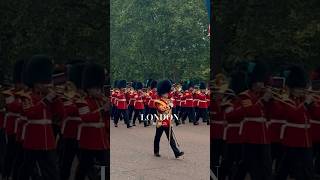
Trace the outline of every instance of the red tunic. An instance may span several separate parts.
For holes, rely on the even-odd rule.
[[[225,117],[227,124],[224,130],[224,140],[226,140],[228,144],[229,143],[241,143],[243,142],[241,136],[239,135],[240,127],[241,124],[240,124],[244,117],[244,113],[243,108],[242,108],[240,99],[236,98],[235,98],[231,100],[230,100],[224,108]]]
[[[194,107],[193,101],[194,101],[192,92],[191,92],[188,90],[183,93],[183,98],[185,101],[185,107]]]
[[[94,98],[90,96],[86,96],[83,100],[77,101],[77,105],[79,110],[79,114],[81,118],[82,122],[78,130],[78,135],[77,139],[79,140],[79,145],[81,149],[96,150],[106,150],[110,148],[109,137],[109,126],[110,120],[108,115],[103,106],[107,102],[104,102],[102,98]]]
[[[240,131],[240,135],[242,136],[244,143],[255,144],[268,144],[269,142],[267,132],[267,127],[264,109],[264,106],[260,100],[260,96],[257,95],[253,92],[249,90],[240,94],[239,97],[241,98],[242,108],[244,109],[244,113],[245,113],[243,121],[241,123]]]
[[[33,92],[30,99],[24,103],[24,113],[27,119],[27,123],[24,127],[22,135],[23,140],[23,148],[31,150],[52,150],[56,148],[56,144],[52,126],[52,120],[53,114],[58,116],[62,118],[63,116],[63,107],[62,103],[58,98],[51,102],[44,101],[44,97],[37,94]]]
[[[153,89],[149,92],[150,99],[148,103],[148,107],[151,108],[156,108],[154,102],[155,100],[159,98],[157,94],[157,92],[155,88]]]
[[[22,110],[22,104],[21,100],[17,94],[16,95],[17,91],[15,89],[11,89],[10,91],[9,89],[5,95],[6,108],[6,112],[4,121],[4,125],[5,131],[7,135],[14,135],[15,133],[15,128],[17,121],[17,120],[20,116],[20,114]]]
[[[117,95],[116,105],[118,109],[127,109],[128,107],[126,96],[124,92],[120,91],[119,92]]]
[[[286,114],[286,118],[287,122],[286,123],[282,128],[281,137],[283,140],[283,144],[288,147],[299,147],[308,148],[312,146],[312,143],[310,129],[309,115],[305,106],[304,105],[304,100],[298,100],[299,99],[292,101],[293,100],[288,100],[283,113]]]
[[[204,93],[202,92],[197,95],[198,100],[197,105],[199,108],[208,108],[209,102],[208,104],[207,95]]]
[[[310,116],[311,132],[312,139],[313,143],[320,143],[320,110],[320,102],[318,101],[316,102],[314,102],[313,105],[310,106],[309,111]]]
[[[212,123],[210,126],[210,131],[211,139],[223,139],[223,135],[225,126],[226,124],[224,114],[220,106],[221,102],[221,99],[219,98],[217,99],[212,104],[211,109],[210,109],[212,116],[210,117],[212,121]]]
[[[140,90],[139,89],[137,93],[135,93],[134,98],[135,98],[134,105],[134,109],[136,109],[140,110],[144,109],[144,105],[143,96],[144,96],[142,91]]]
[[[76,95],[74,98],[70,99],[64,99],[63,103],[64,107],[64,113],[65,111],[64,117],[61,124],[61,133],[63,138],[76,139],[77,137],[78,128],[81,122],[81,118],[79,116],[78,108],[76,104],[76,102],[80,99],[80,95]]]

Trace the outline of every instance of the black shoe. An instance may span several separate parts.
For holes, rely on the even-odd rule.
[[[134,123],[132,126],[136,126]]]
[[[182,124],[185,124],[185,121],[182,121]]]
[[[158,153],[154,153],[154,156],[159,157],[160,157],[162,156]]]
[[[192,123],[195,125],[199,125],[199,123],[197,122]]]
[[[131,125],[127,125],[127,128],[132,128],[132,126]]]
[[[116,125],[115,123],[115,127],[118,127],[117,123]]]
[[[179,157],[184,155],[184,152],[182,151],[175,155],[176,158],[180,158]]]

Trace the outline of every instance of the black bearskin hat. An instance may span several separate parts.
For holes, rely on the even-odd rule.
[[[229,88],[233,90],[235,94],[238,94],[248,89],[248,83],[247,74],[245,72],[239,71],[241,72],[234,72],[231,76],[231,81],[229,87]]]
[[[52,74],[54,66],[51,58],[45,55],[34,55],[30,60],[27,66],[28,82],[29,82],[31,86],[35,84],[36,83],[48,84],[52,82]]]
[[[146,87],[150,87],[150,85],[153,80],[154,79],[148,79],[146,83]]]
[[[164,80],[160,82],[157,87],[157,92],[159,96],[161,96],[165,94],[170,92],[171,91],[172,83],[168,80]]]
[[[83,89],[98,88],[102,88],[104,84],[105,80],[105,71],[103,67],[103,66],[100,65],[95,63],[91,63],[87,65],[86,65],[83,71],[83,79],[82,83]]]
[[[139,90],[143,88],[143,84],[141,82],[137,82],[135,87],[136,87],[137,90]]]
[[[200,82],[200,84],[199,88],[202,89],[206,89],[206,84],[204,82]]]
[[[188,81],[187,88],[188,89],[193,88],[194,87],[194,83],[192,81]]]
[[[126,88],[127,84],[126,80],[120,80],[118,83],[118,87],[119,89]]]
[[[184,82],[182,85],[182,90],[185,91],[188,89],[188,82]]]
[[[23,69],[25,65],[24,63],[26,62],[23,60],[19,60],[15,63],[13,73],[13,82],[14,84],[21,83],[22,83],[23,80],[22,79]]]
[[[68,74],[68,80],[73,83],[76,87],[78,89],[82,89],[83,76],[84,70],[86,66],[86,63],[77,63],[79,64],[75,64],[70,67]]]
[[[258,82],[266,82],[268,79],[268,69],[267,64],[261,61],[257,61],[254,66],[252,72],[250,74],[250,85],[251,85]]]
[[[114,82],[114,88],[118,88],[118,82],[120,81],[116,80]]]
[[[289,88],[306,88],[306,87],[308,83],[308,79],[307,74],[304,68],[295,65],[289,68],[289,74],[287,78],[286,83]]]
[[[150,88],[152,89],[157,87],[157,81],[156,80],[152,80],[152,82],[150,84]]]

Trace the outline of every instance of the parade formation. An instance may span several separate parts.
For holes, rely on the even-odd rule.
[[[2,179],[24,180],[35,179],[58,180],[68,180],[71,175],[71,166],[77,156],[78,161],[74,179],[80,180],[85,178],[94,179],[101,176],[102,171],[105,175],[105,180],[109,174],[109,152],[110,148],[109,139],[109,114],[108,99],[102,91],[106,77],[105,70],[102,66],[79,59],[73,60],[64,65],[60,66],[53,64],[53,59],[45,55],[36,55],[29,59],[17,61],[14,67],[13,78],[13,83],[8,83],[0,82],[1,86],[0,97],[0,163],[1,167],[0,172]]]
[[[211,169],[215,175],[219,179],[223,180],[227,179],[244,180],[248,173],[252,180],[266,180],[271,179],[282,180],[286,180],[289,176],[297,180],[310,180],[316,178],[320,173],[319,158],[320,96],[319,90],[320,70],[318,69],[314,70],[309,77],[305,69],[300,65],[286,65],[278,72],[271,73],[270,68],[262,61],[258,60],[253,62],[244,63],[233,70],[229,78],[222,74],[218,74],[212,84],[213,92],[213,99],[210,110],[212,119],[211,130]]]

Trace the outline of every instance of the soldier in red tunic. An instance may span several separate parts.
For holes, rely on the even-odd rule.
[[[20,116],[22,109],[21,97],[17,94],[24,89],[24,86],[22,80],[22,73],[24,65],[25,60],[20,60],[18,61],[17,61],[14,68],[13,79],[14,86],[13,88],[3,92],[5,96],[6,106],[6,113],[4,121],[4,126],[7,137],[7,143],[4,168],[3,177],[7,178],[11,177],[13,169],[12,170],[14,160],[17,154],[17,145],[15,128]]]
[[[156,125],[156,132],[154,140],[154,155],[158,157],[160,157],[159,150],[160,152],[160,148],[159,146],[161,138],[163,132],[165,132],[170,144],[176,158],[178,158],[184,154],[184,152],[180,150],[177,146],[177,143],[175,139],[174,140],[172,125],[172,106],[173,106],[171,101],[168,97],[169,93],[171,90],[171,82],[168,80],[163,80],[165,81],[161,81],[158,85],[157,92],[160,97],[160,99],[155,101],[155,106],[157,110],[159,116],[159,120],[157,120]]]
[[[102,88],[104,84],[105,80],[105,74],[104,69],[102,66],[95,64],[88,64],[85,69],[83,75],[83,83],[82,85],[84,90],[87,94],[76,102],[81,120],[81,124],[79,126],[77,134],[77,138],[79,141],[80,156],[78,170],[77,168],[75,179],[79,180],[83,180],[87,177],[94,180],[94,178],[89,176],[95,168],[93,168],[97,165],[106,168],[106,175],[105,179],[108,179],[109,171],[109,160],[110,144],[109,139],[110,135],[109,128],[110,118],[107,112],[108,107],[105,106],[110,102],[106,101],[104,96],[102,92]]]
[[[32,57],[27,66],[28,81],[32,88],[32,92],[29,97],[24,102],[24,115],[26,118],[27,122],[22,131],[23,148],[24,150],[25,156],[22,163],[23,163],[19,170],[18,180],[29,180],[29,178],[33,173],[37,165],[43,178],[49,180],[56,180],[60,179],[57,165],[56,146],[56,142],[53,131],[52,124],[52,120],[53,114],[58,115],[62,117],[63,115],[62,103],[54,92],[49,89],[52,81],[52,73],[53,67],[52,60],[48,57],[44,55],[37,55]]]
[[[111,93],[111,97],[110,101],[111,105],[111,119],[114,120],[116,113],[117,109],[116,104],[117,95],[119,91],[118,86],[118,81],[117,79],[114,83],[114,86]]]
[[[157,81],[153,80],[152,82],[151,80],[150,86],[150,90],[148,94],[148,95],[150,98],[149,103],[148,101],[148,106],[149,112],[147,113],[153,116],[156,114],[157,114],[157,110],[155,106],[155,105],[154,101],[158,99],[157,88]],[[155,119],[154,120],[155,122]]]
[[[77,106],[77,102],[81,100],[85,93],[83,92],[82,87],[82,77],[83,71],[86,65],[84,61],[71,65],[68,72],[68,81],[66,87],[67,88],[61,98],[63,102],[64,116],[61,123],[60,130],[61,134],[59,142],[60,148],[59,161],[61,177],[61,180],[68,180],[70,176],[71,172],[71,167],[74,160],[76,156],[78,156],[79,147],[77,137],[78,129],[81,122],[81,119],[79,115]]]
[[[127,84],[125,80],[120,80],[118,84],[118,88],[121,90],[117,93],[116,102],[117,110],[114,121],[115,127],[118,127],[118,122],[121,117],[121,115],[124,119],[125,123],[127,126],[127,128],[131,128],[130,121],[128,113],[128,105],[126,97],[126,84]]]
[[[133,126],[135,126],[136,119],[138,118],[139,120],[139,125],[143,120],[142,118],[141,120],[141,115],[143,114],[144,106],[143,98],[144,94],[143,90],[142,92],[143,84],[141,82],[137,82],[136,85],[136,92],[134,94],[134,113],[133,122]],[[145,127],[147,126],[147,122],[145,121],[144,120],[144,125]]]
[[[231,81],[229,87],[233,91],[230,91],[229,99],[227,99],[221,104],[221,108],[224,114],[226,125],[223,132],[223,138],[226,143],[225,146],[225,151],[224,157],[222,160],[221,166],[220,175],[219,179],[224,180],[228,177],[230,179],[234,179],[239,180],[243,179],[246,174],[243,170],[240,165],[242,158],[242,140],[240,135],[239,137],[240,124],[244,117],[244,112],[241,106],[241,101],[238,95],[242,92],[248,89],[247,78],[247,74],[244,72],[234,72],[231,76]],[[234,176],[238,173],[238,177]],[[240,172],[243,171],[243,173]]]
[[[195,125],[196,125],[200,124],[196,121],[195,120],[195,116],[194,101],[193,94],[194,86],[192,82],[190,80],[187,86],[187,90],[183,93],[183,98],[185,101],[185,105],[184,112],[182,118],[182,122],[186,122],[185,121],[188,116],[189,122],[191,122]]]
[[[311,103],[310,99],[306,98],[305,90],[308,82],[305,70],[301,67],[297,66],[292,66],[294,67],[289,68],[289,75],[286,81],[287,85],[289,89],[289,98],[286,102],[285,108],[283,112],[286,116],[286,123],[282,126],[281,131],[281,135],[282,143],[284,147],[284,156],[281,163],[280,167],[279,172],[276,177],[276,180],[286,180],[289,175],[297,180],[309,180],[313,179],[313,169],[312,146],[312,142],[310,128],[310,116],[308,112],[307,108],[310,108]]]
[[[271,178],[272,174],[272,164],[270,148],[270,144],[267,132],[267,124],[265,114],[265,103],[271,99],[265,96],[264,88],[264,84],[268,79],[268,72],[267,65],[260,61],[255,62],[257,63],[249,63],[253,67],[251,72],[249,72],[249,90],[246,91],[239,94],[242,106],[241,107],[244,112],[244,117],[240,124],[241,124],[239,131],[241,137],[244,144],[243,164],[244,170],[250,174],[252,180],[267,180]]]
[[[198,100],[197,102],[198,112],[196,115],[196,122],[198,122],[200,118],[200,116],[203,120],[203,122],[207,122],[208,120],[208,106],[209,104],[207,100],[206,86],[205,83],[201,82],[200,85],[200,91],[196,96]]]

